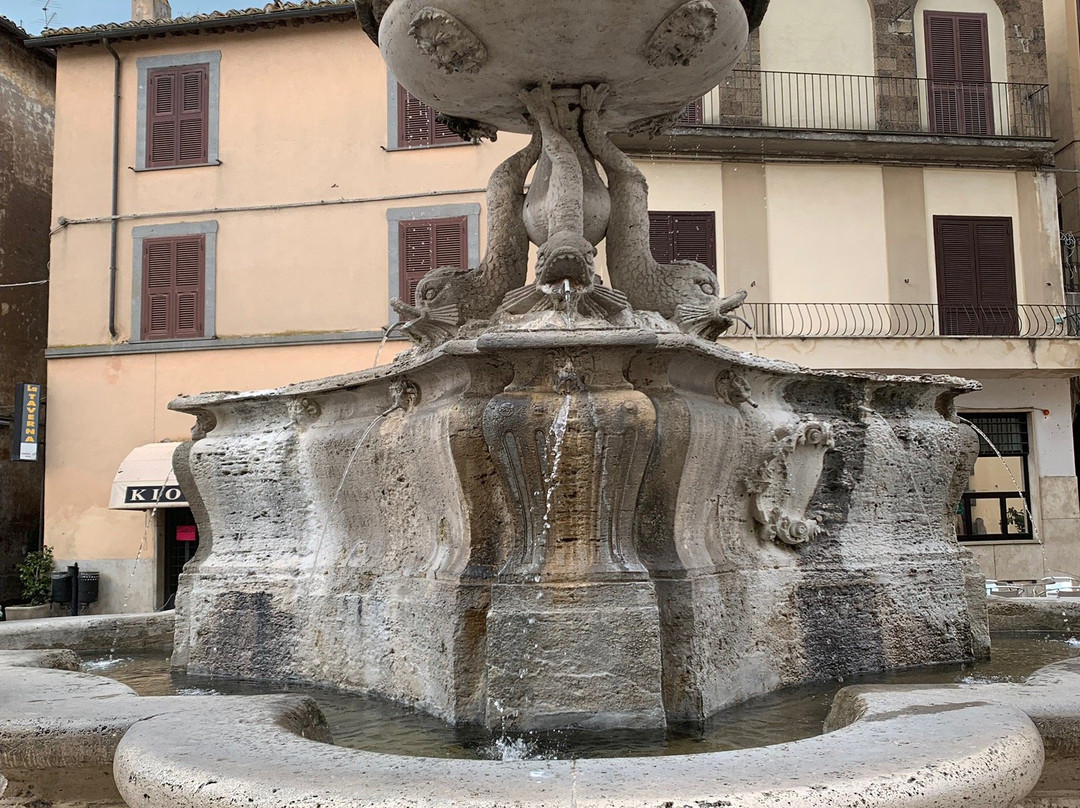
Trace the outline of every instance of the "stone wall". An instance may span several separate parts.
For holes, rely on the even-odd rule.
[[[678,336],[615,328],[609,331],[490,332],[385,369],[255,394],[212,394],[175,401],[173,407],[199,416],[204,438],[177,450],[173,466],[200,526],[200,550],[180,580],[173,664],[201,674],[322,683],[392,699],[456,722],[535,729],[563,726],[662,728],[667,722],[702,721],[726,706],[780,687],[832,677],[982,656],[987,651],[982,581],[956,545],[953,515],[976,451],[975,434],[951,419],[951,400],[970,385],[950,379],[811,372]]]
[[[0,284],[35,282],[48,277],[51,206],[55,63],[42,52],[28,52],[22,45],[18,35],[0,20]],[[11,429],[0,429],[0,604],[18,600],[20,593],[14,568],[26,550],[38,548],[44,463],[16,462],[10,460]],[[0,416],[13,413],[15,383],[46,382],[44,352],[47,337],[48,285],[4,288],[0,308]]]

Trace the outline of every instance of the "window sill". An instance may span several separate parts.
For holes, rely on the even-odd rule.
[[[222,166],[222,162],[218,160],[212,162],[197,164],[171,166],[153,167],[129,167],[129,169],[136,173],[170,171],[175,170]]]
[[[1041,547],[1043,543],[1032,538],[1024,539],[989,539],[985,540],[971,539],[962,539],[958,538],[958,543],[963,546],[968,547],[977,546],[981,547],[996,546],[1030,546]]]
[[[206,336],[202,337],[195,337],[163,338],[159,339],[149,338],[134,338],[130,339],[128,344],[132,346],[143,346],[166,345],[170,346],[179,345],[184,345],[199,346],[214,342],[217,338],[214,336]]]
[[[396,152],[425,151],[435,149],[455,148],[463,146],[479,146],[481,141],[473,140],[471,141],[462,141],[459,143],[445,143],[425,145],[403,146],[392,146],[388,145],[380,147],[387,152]]]

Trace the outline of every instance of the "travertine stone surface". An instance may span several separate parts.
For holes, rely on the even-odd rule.
[[[63,648],[75,651],[111,649],[115,651],[166,649],[171,648],[174,632],[174,612],[168,611],[140,614],[110,615],[93,615],[0,623],[0,650],[50,649]]]
[[[838,695],[824,735],[778,746],[732,752],[656,758],[511,762],[454,760],[382,755],[330,746],[325,721],[311,700],[296,696],[139,698],[119,683],[68,671],[9,667],[13,664],[35,664],[22,653],[0,652],[0,800],[42,798],[77,804],[122,796],[127,805],[157,808],[332,806],[454,806],[546,808],[553,806],[652,808],[669,804],[750,808],[761,806],[892,808],[1007,808],[1019,804],[1071,805],[1077,795],[1076,767],[1080,729],[1080,663],[1074,660],[1045,668],[1021,684],[847,688]],[[59,661],[42,652],[37,665]]]
[[[985,653],[985,615],[970,594],[968,569],[955,540],[952,515],[976,447],[972,433],[949,418],[952,399],[971,385],[949,378],[906,379],[809,371],[724,349],[683,335],[642,328],[607,328],[583,320],[574,329],[489,329],[476,339],[458,339],[380,370],[258,393],[207,395],[176,400],[172,407],[199,415],[206,437],[179,450],[175,468],[200,523],[203,542],[181,581],[174,663],[195,672],[236,677],[314,681],[383,696],[458,722],[527,727],[565,725],[660,727],[671,720],[703,720],[725,706],[784,685],[865,671],[970,658]]]
[[[516,0],[438,0],[394,0],[380,17],[378,42],[391,71],[413,94],[448,116],[476,120],[505,131],[528,131],[521,118],[525,110],[517,94],[545,80],[556,86],[574,86],[597,81],[611,83],[614,97],[609,122],[613,128],[624,128],[637,121],[676,112],[717,85],[745,47],[749,28],[747,14],[739,0],[623,0],[617,4],[553,0],[529,7]]]

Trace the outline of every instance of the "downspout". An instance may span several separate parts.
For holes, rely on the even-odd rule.
[[[109,306],[108,325],[110,337],[115,340],[118,336],[116,321],[116,308],[117,264],[119,216],[118,200],[119,160],[121,81],[121,58],[107,38],[103,38],[102,43],[115,60],[114,73],[114,107],[111,191],[109,288]]]

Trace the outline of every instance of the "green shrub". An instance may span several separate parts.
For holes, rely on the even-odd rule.
[[[28,553],[17,568],[22,588],[22,596],[24,601],[32,606],[45,604],[51,601],[51,576],[54,566],[54,558],[52,549],[44,546],[43,550]]]

